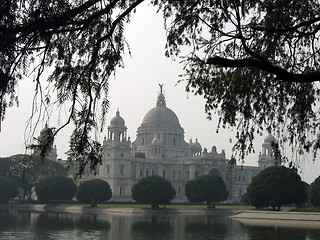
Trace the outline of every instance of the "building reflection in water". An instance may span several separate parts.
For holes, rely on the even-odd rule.
[[[285,222],[277,221],[241,221],[219,216],[204,216],[173,214],[147,215],[124,215],[118,214],[110,215],[88,214],[55,213],[51,212],[37,212],[10,210],[0,210],[0,239],[12,238],[17,239],[92,239],[142,240],[144,239],[159,240],[170,239],[175,240],[222,239],[228,240],[232,239],[255,240],[271,239],[310,240],[320,239],[320,223],[306,223],[290,221]]]

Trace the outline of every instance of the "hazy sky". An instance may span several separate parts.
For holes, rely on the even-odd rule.
[[[183,67],[178,58],[174,61],[165,57],[165,33],[161,14],[156,14],[156,10],[144,4],[138,8],[137,12],[132,17],[131,22],[125,29],[132,56],[126,56],[124,60],[125,68],[118,70],[110,80],[109,92],[110,108],[107,118],[108,125],[119,107],[120,114],[124,119],[128,128],[128,134],[133,142],[136,136],[136,131],[147,111],[155,106],[159,89],[159,83],[164,84],[164,92],[167,106],[176,113],[185,132],[185,139],[188,143],[191,137],[194,141],[197,137],[200,144],[208,149],[215,145],[218,151],[225,149],[227,156],[230,158],[232,145],[228,140],[234,136],[234,132],[221,129],[218,135],[216,132],[217,116],[211,121],[207,120],[204,110],[204,99],[200,96],[195,96],[191,93],[187,94],[185,90],[185,83],[176,83],[181,79],[178,74],[183,74]],[[2,124],[2,130],[0,134],[0,157],[3,157],[25,152],[25,133],[26,123],[31,114],[31,108],[34,86],[31,79],[21,81],[18,89],[20,102],[20,108],[15,107],[8,109],[5,121]],[[301,178],[310,183],[319,175],[320,165],[319,161],[314,164],[307,158],[301,168]],[[71,127],[62,131],[56,140],[59,158],[65,159]],[[249,156],[245,159],[245,165],[257,165],[258,156],[264,136],[257,136],[255,143],[256,153]],[[65,113],[55,111],[48,125],[52,126],[57,124],[57,115]],[[107,133],[107,129],[99,135],[101,141]]]

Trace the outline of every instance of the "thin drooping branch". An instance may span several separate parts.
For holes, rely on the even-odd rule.
[[[108,34],[99,39],[98,44],[99,44],[104,41],[110,38],[110,37],[113,33],[116,27],[119,23],[121,21],[133,10],[140,4],[145,0],[138,0],[128,7],[121,15],[120,15],[116,18],[112,25],[110,31],[109,29]]]

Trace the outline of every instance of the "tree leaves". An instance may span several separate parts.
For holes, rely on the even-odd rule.
[[[169,1],[153,0],[152,4],[162,10],[167,30],[166,55],[170,57],[183,55],[182,49],[191,49],[184,59],[186,73],[184,77],[188,83],[186,89],[196,94],[203,95],[206,100],[205,108],[209,118],[218,113],[220,119],[218,128],[223,127],[235,128],[237,139],[234,147],[240,151],[241,157],[253,150],[252,142],[256,134],[262,134],[264,130],[271,129],[281,144],[288,143],[299,153],[312,151],[315,157],[318,152],[320,144],[319,98],[320,60],[319,54],[320,4],[317,0],[300,1],[286,0],[261,1],[255,0],[231,1],[194,0],[190,1]],[[57,94],[57,105],[70,104],[69,114],[65,123],[55,129],[53,137],[70,122],[77,126],[71,138],[70,162],[88,163],[87,157],[93,155],[93,163],[98,163],[101,156],[97,151],[100,147],[91,139],[90,132],[99,126],[99,119],[103,120],[100,126],[104,127],[104,120],[108,107],[108,80],[118,66],[123,66],[122,55],[126,47],[124,32],[125,24],[130,21],[130,15],[143,0],[128,1],[124,0],[103,1],[99,0],[76,1],[72,0],[30,1],[1,1],[0,13],[0,120],[4,119],[6,108],[18,102],[16,88],[21,77],[33,71],[37,92],[40,96],[40,107],[48,109],[54,96],[47,94],[42,95],[43,84],[40,80],[46,67],[53,68],[53,73],[48,77],[49,89]]]
[[[290,0],[258,1],[253,0],[232,2],[224,1],[211,1],[182,1],[171,3],[162,1],[161,5],[166,22],[168,34],[167,53],[181,55],[180,49],[185,49],[186,44],[183,39],[193,39],[193,46],[190,53],[185,56],[185,73],[184,78],[187,82],[186,90],[203,96],[206,100],[205,109],[210,119],[214,113],[220,116],[218,129],[222,127],[235,128],[237,140],[234,147],[239,153],[241,158],[252,151],[252,142],[256,135],[262,134],[267,129],[277,136],[281,147],[288,143],[299,155],[312,151],[315,157],[319,149],[320,126],[319,125],[320,99],[318,93],[320,77],[319,56],[320,2],[311,0],[304,3]]]
[[[304,184],[301,180],[300,176],[295,172],[297,171],[281,166],[283,167],[274,166],[265,169],[256,176],[254,178],[248,187],[247,191],[251,204],[257,208],[273,206],[271,208],[280,210],[281,206],[285,204],[290,204],[292,203],[301,204],[305,202],[307,197],[307,193]]]
[[[192,180],[188,181],[186,185],[185,186],[185,192],[189,202],[207,202],[208,206],[209,207],[213,207],[213,202],[218,202],[226,200],[228,196],[228,191],[226,190],[226,186],[221,176],[220,176],[209,174],[210,175],[206,175],[200,176]]]
[[[93,130],[99,126],[98,121],[105,118],[109,106],[106,100],[108,95],[108,79],[115,71],[117,67],[122,65],[122,57],[126,44],[123,34],[125,24],[130,20],[130,14],[143,0],[130,1],[118,0],[107,1],[95,0],[80,1],[66,0],[58,0],[46,1],[40,0],[32,1],[27,4],[24,0],[17,1],[2,1],[0,13],[0,70],[1,75],[0,96],[0,119],[3,120],[7,106],[11,105],[17,96],[16,89],[21,72],[25,76],[29,76],[30,72],[34,73],[34,80],[36,84],[36,93],[39,97],[39,102],[34,102],[33,115],[49,112],[49,108],[60,107],[64,105],[70,106],[67,118],[60,126],[54,129],[47,129],[46,137],[39,139],[30,146],[42,156],[47,154],[57,133],[71,122],[76,126],[70,141],[69,162],[73,164],[79,161],[79,172],[80,176],[85,164],[90,162],[90,168],[94,168],[101,160],[101,146],[89,136]],[[51,93],[44,94],[42,76],[45,68],[53,69],[51,75],[46,79]],[[46,119],[51,116],[39,116]],[[105,126],[102,120],[101,127]],[[56,96],[51,94],[56,92]]]

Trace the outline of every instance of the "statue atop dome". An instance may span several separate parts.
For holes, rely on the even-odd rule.
[[[160,90],[160,94],[163,94],[162,89],[163,91],[163,85],[165,84],[159,84]]]
[[[158,95],[157,106],[166,107],[165,98],[163,94],[163,84],[159,84],[160,88],[160,94]]]

